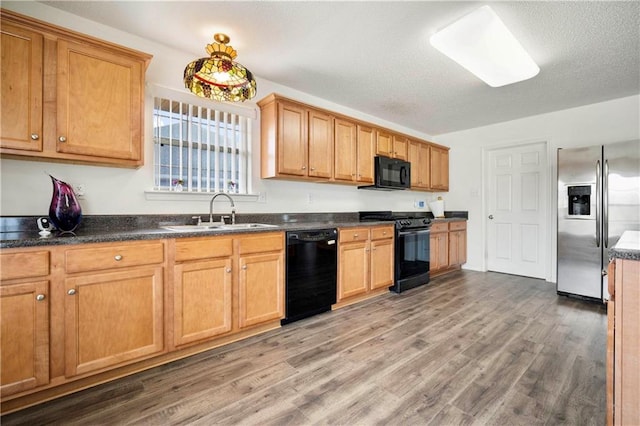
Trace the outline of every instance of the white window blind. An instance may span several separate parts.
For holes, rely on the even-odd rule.
[[[153,119],[154,143],[154,189],[161,191],[206,192],[224,192],[232,194],[249,194],[249,189],[251,160],[250,155],[252,117],[234,112],[224,111],[163,96],[158,96],[154,98]]]

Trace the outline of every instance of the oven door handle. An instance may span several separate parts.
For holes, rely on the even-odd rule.
[[[398,234],[398,236],[412,235],[416,235],[429,234],[431,230],[427,229],[425,230],[420,230],[404,231],[400,231]]]

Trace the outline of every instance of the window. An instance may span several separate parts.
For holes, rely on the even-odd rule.
[[[232,194],[248,194],[250,190],[249,186],[251,161],[250,148],[252,119],[247,115],[219,110],[165,97],[154,97],[153,119],[154,139],[154,190],[196,192],[226,192]]]

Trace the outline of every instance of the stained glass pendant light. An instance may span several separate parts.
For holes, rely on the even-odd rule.
[[[237,55],[236,50],[228,44],[230,40],[227,35],[218,33],[214,35],[215,42],[207,45],[206,50],[210,57],[198,59],[188,64],[184,71],[184,79],[185,87],[198,96],[219,101],[239,102],[253,98],[256,94],[257,85],[252,73],[242,65],[234,61]]]

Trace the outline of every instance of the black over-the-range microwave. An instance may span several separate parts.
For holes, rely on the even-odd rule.
[[[403,160],[395,159],[383,156],[376,156],[374,159],[374,185],[360,186],[357,188],[362,189],[393,190],[402,190],[410,188],[411,176],[411,163]]]

